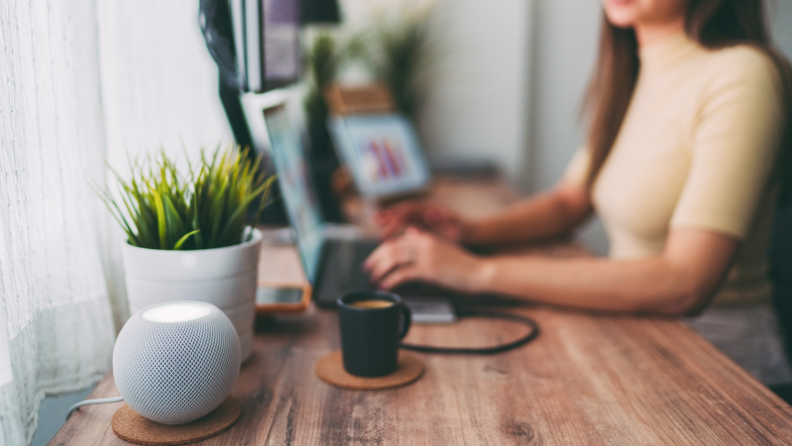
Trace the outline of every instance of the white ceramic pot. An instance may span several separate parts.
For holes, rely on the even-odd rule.
[[[243,362],[249,357],[252,345],[259,252],[262,238],[260,231],[254,230],[252,239],[242,244],[215,249],[180,251],[145,249],[123,243],[123,257],[129,303],[131,314],[152,304],[168,301],[192,300],[210,303],[221,309],[233,323],[239,336]]]

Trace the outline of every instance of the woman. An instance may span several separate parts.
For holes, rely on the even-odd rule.
[[[769,384],[792,381],[792,374],[781,352],[775,319],[769,305],[771,287],[767,274],[766,254],[775,204],[791,170],[788,159],[792,82],[789,65],[769,46],[761,0],[604,0],[605,16],[597,70],[588,92],[586,112],[591,124],[586,146],[577,152],[556,188],[520,202],[494,217],[470,221],[437,206],[410,202],[381,213],[385,235],[394,235],[405,226],[422,226],[386,240],[364,263],[374,279],[385,289],[414,280],[429,281],[466,292],[492,292],[522,297],[532,301],[595,310],[695,316],[711,303],[714,307],[690,323],[761,380]],[[541,239],[568,233],[596,209],[610,237],[610,258],[551,259],[527,256],[477,257],[456,244],[487,246]]]

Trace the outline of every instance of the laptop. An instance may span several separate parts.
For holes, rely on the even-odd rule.
[[[348,291],[374,288],[362,266],[363,262],[379,244],[379,240],[360,238],[336,238],[331,236],[321,216],[314,187],[310,180],[309,165],[305,156],[301,132],[291,121],[285,102],[263,108],[264,119],[268,135],[270,152],[278,177],[283,201],[295,235],[297,247],[306,276],[313,287],[313,298],[318,305],[324,307],[334,307],[338,297]],[[449,300],[439,296],[433,296],[423,292],[421,286],[414,286],[409,289],[396,290],[412,310],[414,322],[449,323],[454,321],[456,317]]]
[[[337,154],[349,170],[359,191],[363,197],[382,201],[388,201],[425,192],[431,179],[430,170],[411,122],[401,114],[389,113],[346,116],[331,116],[328,120],[328,126]]]

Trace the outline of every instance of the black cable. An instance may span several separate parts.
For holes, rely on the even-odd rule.
[[[475,354],[484,355],[500,353],[525,345],[537,337],[540,332],[539,324],[531,318],[511,313],[486,310],[475,308],[456,308],[457,317],[502,319],[519,322],[531,328],[531,331],[526,335],[514,341],[492,347],[472,348],[437,347],[401,343],[400,347],[405,349],[424,353],[447,354]]]

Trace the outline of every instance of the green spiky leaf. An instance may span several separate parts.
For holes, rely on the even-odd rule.
[[[209,156],[202,149],[199,162],[189,162],[186,172],[179,171],[174,160],[168,158],[162,149],[156,156],[129,160],[132,176],[126,181],[116,170],[110,169],[119,184],[117,199],[107,191],[94,187],[97,193],[126,234],[130,245],[152,249],[176,250],[209,249],[242,243],[246,228],[255,224],[263,207],[267,204],[271,185],[275,177],[267,177],[260,167],[262,158],[249,156],[249,151],[230,146],[225,148],[219,147]],[[260,205],[253,206],[260,199]]]

